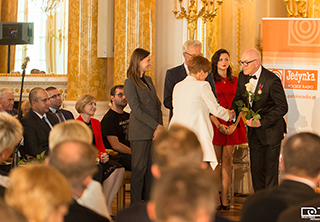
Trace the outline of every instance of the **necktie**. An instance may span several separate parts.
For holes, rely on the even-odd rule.
[[[51,123],[48,121],[47,120],[45,117],[42,117],[42,119],[50,128],[51,130],[52,126]]]
[[[59,121],[60,123],[65,121],[65,119],[60,110],[57,110],[56,113],[57,117],[58,115]]]
[[[249,74],[249,81],[251,78],[256,79],[258,78],[254,75],[252,76],[250,76]]]

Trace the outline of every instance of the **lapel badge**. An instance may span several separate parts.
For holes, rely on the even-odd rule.
[[[262,89],[264,85],[260,83],[258,92],[256,93],[261,94],[262,94]]]

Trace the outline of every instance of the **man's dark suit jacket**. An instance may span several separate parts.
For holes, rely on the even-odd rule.
[[[31,108],[30,110],[21,120],[24,130],[24,144],[21,148],[24,154],[27,154],[36,157],[36,155],[41,153],[44,151],[48,152],[48,141],[49,133],[51,129],[48,124],[47,124],[41,119],[39,117]],[[53,126],[59,122],[58,118],[52,113],[48,112],[47,114],[46,112],[47,117],[51,124]]]
[[[255,129],[260,141],[263,145],[274,145],[280,142],[283,138],[283,134],[286,133],[286,125],[285,121],[283,117],[288,111],[288,106],[286,98],[282,84],[280,79],[273,73],[263,67],[256,87],[255,94],[260,97],[260,100],[252,103],[252,110],[256,112],[257,110],[262,109],[259,113],[261,116],[260,123],[261,121],[261,127],[253,128],[248,126],[248,139]],[[235,102],[241,99],[246,105],[248,108],[248,98],[242,95],[245,94],[246,90],[245,84],[249,82],[249,76],[243,74],[243,72],[240,72],[238,80],[237,90],[232,104],[231,109],[235,110],[238,114],[238,108]],[[259,88],[262,93],[258,94]]]
[[[149,218],[146,207],[146,202],[142,203],[138,203],[133,205],[128,208],[126,208],[119,212],[117,216],[115,221],[118,222],[139,222],[152,222]],[[228,222],[231,221],[227,219],[220,216],[216,214],[214,221],[217,222]]]
[[[18,112],[14,107],[11,111],[7,111],[10,115],[14,116],[18,114]]]
[[[64,217],[64,221],[67,222],[108,222],[110,221],[106,218],[83,206],[79,205],[75,200],[69,207],[69,211],[67,215]]]
[[[307,208],[313,208],[315,209],[314,213],[309,212],[311,215],[316,216],[317,220],[318,219],[320,218],[320,209],[316,209],[319,207],[320,207],[320,198],[318,198],[310,201],[304,202],[291,207],[290,207],[281,213],[277,221],[280,222],[286,222],[305,221],[310,221],[310,219],[302,219],[302,212],[304,216],[308,215],[306,210],[301,211],[302,207]]]
[[[172,109],[173,111],[172,101],[172,97],[173,89],[176,84],[184,79],[187,75],[185,68],[183,63],[182,65],[175,67],[171,69],[167,70],[165,79],[164,92],[164,99],[163,103],[166,108],[170,109],[170,113],[169,120],[170,120],[173,114]],[[210,72],[205,80],[209,82],[209,83],[216,98],[217,98],[216,90],[214,81],[213,76]]]
[[[313,199],[320,198],[320,194],[315,193],[315,191],[309,186],[305,184],[298,182],[290,180],[284,180],[279,187],[275,187],[269,190],[263,190],[256,193],[251,196],[245,201],[242,209],[241,218],[241,222],[275,222],[282,211],[286,209],[291,206],[308,201]]]
[[[66,120],[73,119],[74,119],[74,115],[69,110],[61,109],[60,108],[61,113],[62,113]],[[49,108],[49,112],[54,113],[50,110]]]

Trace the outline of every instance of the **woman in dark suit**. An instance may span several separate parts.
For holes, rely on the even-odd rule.
[[[161,104],[157,96],[155,88],[153,83],[151,77],[145,75],[145,72],[149,71],[151,65],[149,52],[140,48],[136,48],[132,54],[129,67],[127,71],[127,78],[124,85],[124,92],[131,109],[128,135],[132,152],[132,164],[131,187],[131,203],[140,202],[142,199],[143,186],[145,183],[145,199],[149,199],[149,196],[152,176],[151,173],[151,155],[150,153],[152,140],[163,127]]]

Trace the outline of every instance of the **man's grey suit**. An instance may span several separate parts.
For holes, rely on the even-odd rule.
[[[139,88],[132,76],[125,80],[124,91],[128,102],[131,109],[129,126],[128,129],[128,139],[129,139],[132,152],[132,165],[131,188],[131,203],[133,203],[141,201],[141,196],[143,188],[144,177],[146,174],[146,186],[145,184],[146,194],[145,199],[149,199],[150,188],[152,179],[151,170],[151,155],[150,153],[153,134],[158,125],[163,125],[161,106],[161,103],[158,98],[151,77],[147,76],[144,76],[147,86],[140,79],[141,88]]]

